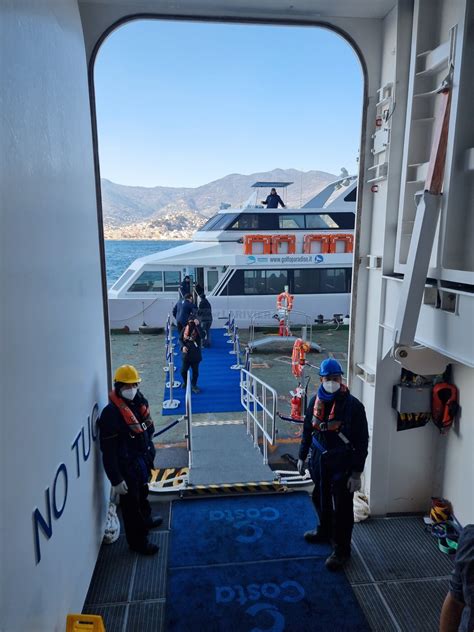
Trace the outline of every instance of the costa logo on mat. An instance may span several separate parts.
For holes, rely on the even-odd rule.
[[[302,600],[305,595],[304,589],[298,582],[291,580],[286,580],[278,584],[270,582],[262,584],[253,583],[246,586],[239,585],[229,586],[215,586],[215,604],[238,604],[243,605],[251,601],[257,602],[246,608],[245,613],[253,618],[251,632],[283,632],[285,628],[285,618],[274,603],[266,603],[258,600],[262,599],[280,601],[287,603],[296,603]],[[266,627],[254,627],[260,620],[266,623]]]
[[[280,516],[280,512],[272,507],[265,507],[261,509],[255,509],[251,508],[247,509],[229,510],[214,510],[209,512],[209,521],[222,521],[231,523],[234,528],[240,532],[234,538],[241,543],[253,543],[263,536],[263,528],[255,523],[258,521],[265,521],[265,522],[278,520]]]

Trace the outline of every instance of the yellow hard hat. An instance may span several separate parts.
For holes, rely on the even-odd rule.
[[[114,381],[129,384],[137,383],[141,382],[140,376],[137,370],[134,366],[130,365],[122,365],[116,369],[114,377]]]

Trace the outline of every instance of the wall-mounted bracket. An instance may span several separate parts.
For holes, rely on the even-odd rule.
[[[392,355],[396,361],[400,363],[402,367],[418,375],[436,375],[444,373],[448,364],[453,360],[431,349],[421,345],[415,346],[410,346],[398,345],[393,348]]]

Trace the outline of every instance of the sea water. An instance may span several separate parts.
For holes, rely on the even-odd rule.
[[[106,261],[107,275],[107,285],[109,289],[113,284],[133,261],[138,258],[156,253],[171,248],[187,243],[187,241],[169,240],[105,240]]]

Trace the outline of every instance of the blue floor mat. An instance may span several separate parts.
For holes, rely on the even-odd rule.
[[[256,561],[280,558],[318,556],[326,557],[330,552],[330,545],[312,545],[307,543],[302,536],[304,531],[315,528],[318,519],[308,494],[304,492],[296,492],[285,496],[265,495],[239,497],[237,504],[233,498],[224,498],[174,501],[172,512],[172,533],[169,566],[174,567]]]
[[[370,629],[344,573],[331,573],[325,569],[324,562],[331,548],[306,544],[302,536],[304,530],[315,526],[315,516],[310,499],[306,493],[292,493],[285,496],[259,496],[179,501],[173,503],[168,583],[166,628],[168,632],[232,632],[249,631],[296,632],[336,630],[340,632],[366,632]]]
[[[199,374],[198,385],[201,390],[199,394],[192,394],[192,413],[221,412],[235,412],[243,410],[240,400],[240,370],[230,370],[230,366],[236,363],[236,356],[229,353],[234,346],[227,344],[228,338],[224,336],[225,329],[212,329],[211,334],[211,347],[202,349],[203,359],[199,367]],[[162,409],[162,415],[182,415],[185,411],[184,401],[185,397],[184,389],[179,388],[174,390],[173,398],[180,401],[179,407],[172,409]],[[181,354],[178,350],[178,354],[174,356],[175,368],[175,380],[182,381],[180,370],[181,366]],[[169,389],[165,387],[164,400],[170,399]],[[174,349],[179,350],[179,344]]]

